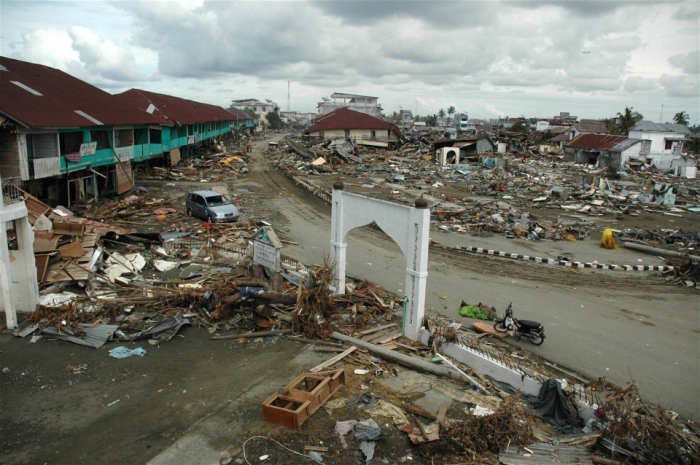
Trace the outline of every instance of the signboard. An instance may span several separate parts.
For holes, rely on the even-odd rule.
[[[97,142],[92,142],[88,143],[85,143],[81,144],[79,153],[81,157],[89,155],[93,155],[97,152],[96,151]]]
[[[117,157],[120,162],[125,162],[130,160],[134,158],[134,147],[132,146],[127,147],[115,148],[114,150]]]
[[[195,142],[195,137],[194,135],[190,135],[189,137],[188,135],[187,143],[190,144],[194,144]]]
[[[280,271],[280,260],[279,249],[272,245],[258,240],[254,240],[253,243],[254,246],[253,257],[254,262],[272,270],[276,272]]]

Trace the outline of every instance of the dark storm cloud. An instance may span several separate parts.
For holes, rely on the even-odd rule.
[[[133,22],[131,43],[157,52],[159,72],[170,77],[213,78],[235,74],[275,80],[292,80],[315,86],[352,86],[366,81],[386,86],[410,83],[443,88],[484,85],[531,88],[547,86],[569,91],[615,90],[623,86],[622,77],[631,52],[642,45],[641,39],[633,33],[648,13],[642,5],[623,2],[454,2],[376,1],[282,2],[205,2],[200,5],[152,2],[118,2],[113,4],[127,13]],[[580,54],[584,47],[592,52],[589,56]]]

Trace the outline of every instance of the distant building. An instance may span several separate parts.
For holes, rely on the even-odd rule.
[[[350,108],[359,112],[364,113],[380,119],[383,108],[378,103],[378,97],[351,94],[335,92],[328,98],[324,97],[322,102],[318,102],[318,115],[321,116],[327,114],[340,108]]]
[[[322,139],[341,140],[352,138],[360,145],[380,147],[392,147],[402,136],[401,132],[397,126],[384,120],[347,108],[340,108],[328,114],[317,117],[314,125],[304,131],[305,135]]]
[[[650,121],[641,121],[631,129],[628,136],[632,139],[641,139],[650,141],[648,153],[645,153],[647,160],[658,168],[663,170],[680,166],[692,166],[682,159],[682,149],[684,142],[688,140],[690,136],[690,132],[686,125],[654,123]]]
[[[565,145],[564,150],[564,161],[585,164],[594,165],[597,167],[609,167],[615,170],[622,169],[625,163],[632,159],[639,159],[646,150],[646,145],[642,139],[634,139],[623,136],[619,136],[602,134],[582,134]]]
[[[252,109],[256,114],[266,121],[265,116],[272,111],[279,110],[280,106],[276,103],[270,100],[264,102],[251,98],[246,99],[236,100],[231,100],[231,108],[235,108],[240,110],[244,110],[248,108]]]
[[[466,113],[454,114],[454,121],[455,129],[459,132],[466,132],[468,127],[469,118]]]
[[[412,112],[409,110],[400,110],[399,115],[399,117],[401,121],[401,126],[404,130],[408,129],[412,127],[414,122]]]

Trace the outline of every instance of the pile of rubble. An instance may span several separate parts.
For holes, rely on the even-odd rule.
[[[171,160],[171,168],[152,167],[137,175],[137,179],[150,179],[174,181],[183,181],[198,182],[213,181],[217,182],[233,180],[249,172],[248,165],[250,161],[249,155],[245,149],[248,140],[243,140],[240,144],[227,146],[221,143],[210,146],[201,146],[188,156],[187,160]]]
[[[656,213],[671,217],[696,216],[700,213],[700,183],[659,175],[656,180],[634,179],[625,173],[613,173],[606,170],[594,170],[587,166],[552,161],[551,156],[515,157],[510,154],[485,153],[476,157],[473,165],[436,165],[430,146],[434,141],[422,138],[396,150],[359,147],[348,141],[334,146],[330,141],[309,147],[290,139],[286,140],[290,150],[272,148],[267,153],[276,159],[275,166],[300,185],[329,201],[333,181],[342,177],[348,189],[378,197],[411,204],[421,195],[428,201],[434,223],[443,231],[484,231],[533,240],[580,240],[590,235],[597,218],[606,216],[618,219],[638,216],[644,213]],[[655,235],[677,234],[679,231],[654,231]]]

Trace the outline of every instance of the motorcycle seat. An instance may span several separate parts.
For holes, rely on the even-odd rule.
[[[542,324],[538,322],[529,320],[519,320],[520,325],[522,330],[539,330],[542,326]]]

